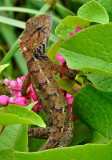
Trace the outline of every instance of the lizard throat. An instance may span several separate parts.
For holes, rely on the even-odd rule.
[[[34,58],[38,59],[47,60],[49,59],[47,55],[41,55],[34,53]]]

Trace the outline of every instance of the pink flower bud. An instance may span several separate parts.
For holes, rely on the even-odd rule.
[[[18,91],[10,89],[10,93],[16,95],[14,94]]]
[[[72,111],[72,104],[70,104],[70,108],[72,116],[72,119],[75,120],[76,120],[76,119],[73,114]]]
[[[10,85],[10,81],[6,78],[4,80],[4,84],[6,85]]]
[[[79,88],[80,87],[76,86],[72,89],[74,89],[75,93],[78,92]]]
[[[10,82],[10,87],[12,88],[16,88],[17,82],[13,80],[13,81]]]
[[[15,98],[14,97],[10,97],[9,99],[9,103],[14,103],[15,102]]]
[[[70,35],[65,39],[67,40],[68,39],[73,35],[75,34],[71,32]]]
[[[60,53],[56,56],[56,60],[60,62],[64,63],[65,61],[62,55]]]
[[[66,98],[69,104],[72,104],[73,100],[73,96],[68,93],[66,94]]]
[[[75,33],[76,33],[83,29],[84,28],[79,27],[76,27]]]
[[[36,112],[39,110],[42,110],[42,107],[39,103],[38,101],[37,105],[36,103],[32,109],[35,113]]]
[[[22,86],[22,83],[20,83],[16,85],[16,89],[17,89],[21,90]]]
[[[1,95],[3,96],[0,96],[0,104],[4,105],[8,105],[7,104],[9,101],[9,97],[5,95]]]
[[[76,73],[79,71],[75,70],[75,74]]]
[[[22,77],[23,82],[25,78],[27,74],[27,73],[23,76]]]
[[[23,82],[22,79],[18,77],[17,79],[17,83],[20,84],[24,83]]]
[[[86,85],[84,84],[80,85],[83,87]]]
[[[18,97],[16,98],[21,97],[21,91],[16,91],[15,93],[15,97]]]
[[[16,106],[17,105],[26,106],[27,104],[27,99],[24,97],[18,97],[15,101]]]

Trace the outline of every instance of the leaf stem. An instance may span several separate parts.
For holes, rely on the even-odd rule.
[[[0,137],[3,132],[6,126],[3,126],[0,132]]]
[[[75,79],[74,81],[79,85],[82,86],[82,83]]]

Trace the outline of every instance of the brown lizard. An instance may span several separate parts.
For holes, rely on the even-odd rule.
[[[73,136],[73,125],[72,116],[70,111],[70,107],[67,101],[64,96],[60,90],[58,85],[55,79],[54,75],[55,71],[65,75],[70,79],[74,79],[75,75],[75,74],[72,70],[68,70],[52,62],[48,57],[45,50],[46,48],[50,33],[52,22],[52,18],[50,14],[45,14],[29,19],[26,23],[26,29],[25,29],[21,38],[20,47],[25,58],[27,62],[28,72],[28,73],[23,83],[23,85],[21,91],[22,95],[25,95],[28,87],[31,82],[35,93],[38,100],[42,106],[47,118],[48,124],[49,122],[50,127],[42,128],[33,128],[29,129],[28,134],[29,132],[29,137],[45,138],[49,138],[45,144],[40,150],[40,151],[53,148],[58,148],[66,146],[69,144]]]

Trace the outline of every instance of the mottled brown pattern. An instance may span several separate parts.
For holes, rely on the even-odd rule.
[[[45,51],[49,37],[52,23],[52,19],[51,15],[47,14],[45,14],[29,19],[26,23],[26,29],[25,29],[21,38],[20,46],[23,54],[27,62],[28,70],[28,75],[27,75],[22,87],[22,94],[25,95],[28,86],[30,82],[32,83],[36,96],[43,108],[46,114],[47,120],[50,126],[50,128],[33,128],[29,130],[29,137],[45,138],[49,138],[48,139],[46,143],[40,150],[40,151],[53,148],[57,148],[67,146],[70,142],[72,138],[73,134],[73,125],[72,116],[70,111],[70,107],[67,101],[64,96],[60,90],[58,85],[54,77],[54,71],[61,73],[72,79],[75,77],[74,71],[70,70],[69,71],[64,68],[59,66],[59,65],[53,63],[47,56]]]

